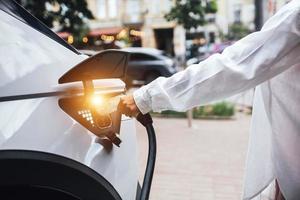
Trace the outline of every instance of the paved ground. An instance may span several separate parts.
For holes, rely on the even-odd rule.
[[[244,171],[250,121],[250,116],[241,115],[235,120],[220,121],[216,120],[194,120],[194,124],[193,128],[188,128],[186,119],[166,119],[158,118],[154,119],[157,135],[158,144],[157,161],[156,169],[152,187],[151,196],[151,200],[233,200],[241,198]],[[140,166],[140,180],[142,180],[146,161],[147,147],[146,134],[138,134]],[[137,129],[138,133],[144,132],[143,128],[137,124]]]

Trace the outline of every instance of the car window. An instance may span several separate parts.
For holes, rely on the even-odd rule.
[[[157,58],[153,56],[147,54],[139,53],[132,53],[130,56],[130,61],[146,61],[153,60],[157,60]]]

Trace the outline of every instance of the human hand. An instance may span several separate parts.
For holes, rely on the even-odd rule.
[[[120,101],[118,105],[118,109],[121,113],[126,115],[127,116],[132,117],[136,117],[140,112],[137,106],[133,97],[133,95],[128,95],[121,97]]]

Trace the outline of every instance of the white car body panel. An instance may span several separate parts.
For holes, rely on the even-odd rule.
[[[122,142],[120,147],[114,146],[111,152],[106,150],[99,144],[95,142],[96,136],[91,133],[79,124],[73,120],[64,112],[58,107],[58,97],[48,97],[50,98],[33,99],[5,102],[0,103],[0,150],[16,149],[33,150],[52,153],[73,159],[93,169],[107,179],[114,187],[123,199],[131,200],[135,199],[138,176],[137,173],[137,157],[135,129],[134,120],[123,117],[121,125],[120,135]],[[0,97],[45,92],[52,92],[65,87],[57,84],[58,80],[64,73],[84,59],[84,56],[75,53],[21,21],[1,10],[0,12]],[[115,83],[114,88],[119,84],[120,88],[125,87],[120,82],[112,80]],[[97,85],[101,86],[101,82]]]

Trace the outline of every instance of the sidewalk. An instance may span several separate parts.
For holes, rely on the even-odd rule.
[[[151,200],[230,200],[241,199],[244,169],[247,149],[248,135],[250,123],[250,116],[241,115],[235,120],[222,121],[212,120],[193,120],[193,128],[187,128],[187,119],[169,119],[155,118],[154,122],[157,134],[157,139],[158,147],[156,168],[152,187],[151,196]],[[140,180],[142,180],[146,161],[147,149],[147,144],[146,135],[143,128],[139,125],[137,125],[138,140],[139,144],[140,174]]]

